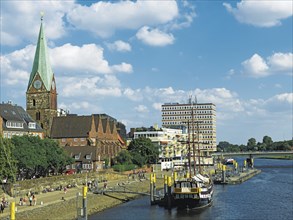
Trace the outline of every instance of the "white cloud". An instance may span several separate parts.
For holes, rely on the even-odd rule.
[[[64,2],[60,1],[44,1],[1,1],[1,44],[6,45],[12,46],[17,45],[23,41],[26,40],[31,42],[32,39],[35,40],[39,30],[40,24],[40,12],[43,11],[46,31],[46,36],[50,39],[57,39],[65,35],[65,25],[63,19],[64,14],[73,7],[75,1],[68,1]]]
[[[152,106],[155,110],[160,111],[161,111],[162,108],[161,107],[163,103],[153,103]]]
[[[124,73],[129,73],[133,72],[132,65],[124,62],[120,64],[110,65],[103,55],[103,48],[100,47],[94,44],[88,44],[80,46],[76,46],[69,44],[65,44],[65,45],[58,47],[53,48],[49,50],[49,54],[53,71],[59,75],[69,73],[74,75],[75,73],[81,74],[81,72],[83,76],[88,75],[105,74],[121,72]],[[2,56],[1,59],[1,72],[3,79],[10,83],[16,83],[27,82],[26,77],[28,78],[32,67],[35,51],[35,46],[29,45],[24,48]],[[19,74],[19,76],[15,78],[15,74]]]
[[[250,58],[242,62],[243,70],[245,75],[250,76],[256,78],[264,77],[275,74],[287,74],[292,75],[293,67],[293,54],[291,53],[276,53],[271,56],[266,59],[266,60],[259,55],[255,54]]]
[[[291,53],[276,53],[274,54],[268,58],[268,63],[271,67],[273,71],[285,71],[289,72],[292,71],[293,67],[293,54]]]
[[[275,100],[280,103],[281,102],[289,104],[293,104],[293,93],[282,93],[284,94],[280,94],[275,96],[271,99],[269,100],[271,101],[275,101]]]
[[[27,85],[29,76],[30,75],[31,67],[33,60],[33,56],[35,47],[31,45],[30,45],[20,50],[17,50],[9,54],[4,54],[6,55],[1,56],[1,78],[3,81],[0,86],[4,86],[4,84],[13,85],[23,85],[21,86]]]
[[[101,112],[102,110],[94,104],[89,101],[80,101],[82,102],[71,101],[67,99],[66,102],[67,103],[63,102],[58,105],[58,108],[68,111],[70,112],[68,113],[74,113],[77,111],[86,113],[91,114],[94,112]]]
[[[112,43],[108,43],[106,44],[109,49],[115,51],[123,52],[127,52],[131,51],[131,45],[129,43],[119,40],[117,41],[116,41]]]
[[[247,74],[256,78],[261,77],[268,76],[269,74],[268,72],[269,68],[265,61],[262,57],[257,54],[254,54],[251,58],[242,62],[242,65],[244,69],[245,74]]]
[[[74,46],[70,44],[65,44],[65,45],[51,49],[51,53],[52,65],[57,68],[64,69],[68,71],[83,71],[93,73],[100,73],[104,74],[118,72],[132,72],[132,68],[131,64],[123,63],[111,66],[109,65],[108,61],[104,59],[103,52],[103,48],[94,44],[87,44],[80,47],[78,46]]]
[[[157,25],[164,24],[174,19],[178,14],[178,7],[176,1],[147,1],[139,0],[134,2],[132,1],[106,2],[100,1],[89,6],[76,5],[74,9],[67,13],[67,17],[70,23],[74,25],[76,28],[90,31],[101,37],[108,37],[114,34],[115,30],[130,29],[134,30],[145,25]]]
[[[85,97],[83,98],[92,97],[103,98],[106,96],[118,97],[122,95],[121,94],[120,83],[116,77],[112,76],[107,76],[103,77],[95,77],[85,78],[81,76],[79,77],[62,77],[58,78],[58,80],[62,86],[63,87],[57,90],[61,90],[60,94],[65,97]],[[58,83],[57,86],[58,88]]]
[[[151,29],[150,27],[146,26],[144,26],[137,32],[136,37],[144,43],[151,46],[165,46],[171,44],[173,44],[175,39],[172,34],[168,34],[161,31],[157,29]]]
[[[125,90],[124,88],[123,94],[125,97],[133,101],[139,101],[143,99],[143,97],[141,93],[141,90],[140,89],[134,90],[130,88],[126,88]]]
[[[292,7],[293,9],[293,2],[289,0],[289,1],[284,0],[276,1],[264,0],[260,1],[246,1],[242,0],[241,2],[238,2],[236,8],[234,8],[228,3],[223,3],[224,7],[231,13],[232,13],[239,22],[261,27],[270,27],[282,24],[281,23],[281,20],[291,17],[293,12]]]
[[[119,72],[132,73],[133,71],[132,65],[130,64],[129,64],[122,62],[121,64],[117,65],[113,65],[111,68],[112,72]]]
[[[145,113],[149,112],[148,108],[144,105],[139,105],[135,107],[135,110],[140,113]]]

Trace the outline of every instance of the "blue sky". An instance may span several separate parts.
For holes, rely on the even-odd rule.
[[[12,1],[1,1],[1,102],[10,101],[25,108],[25,93],[31,70],[40,23],[40,12],[44,11],[44,26],[53,70],[56,80],[58,95],[58,107],[80,115],[88,115],[94,113],[107,113],[125,124],[128,130],[132,127],[151,126],[156,123],[161,125],[161,104],[169,102],[185,103],[190,95],[197,96],[199,103],[212,102],[217,106],[217,142],[222,141],[238,144],[245,144],[252,137],[261,142],[264,135],[272,137],[273,141],[287,140],[292,138],[292,107],[293,103],[292,82],[292,16],[293,4],[291,0],[249,1],[87,1]]]

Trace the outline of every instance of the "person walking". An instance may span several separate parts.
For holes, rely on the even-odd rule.
[[[30,206],[32,206],[32,199],[33,201],[32,195],[30,195],[29,200]]]
[[[4,201],[1,201],[0,206],[0,213],[3,213],[4,211],[5,206],[3,202]]]
[[[33,200],[33,205],[35,206],[37,203],[37,199],[35,195],[33,194],[32,198]]]

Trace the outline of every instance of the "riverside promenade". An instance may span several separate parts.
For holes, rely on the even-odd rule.
[[[82,189],[83,185],[80,186],[69,188],[65,194],[64,191],[56,191],[38,194],[36,195],[37,203],[35,206],[30,206],[28,202],[20,207],[19,202],[19,195],[14,198],[6,196],[6,200],[10,203],[14,200],[17,212],[15,214],[17,220],[68,220],[77,219],[79,213],[77,207],[81,207],[81,196],[77,197],[78,193],[82,194]],[[101,195],[99,194],[95,194],[89,191],[87,194],[88,207],[87,208],[87,214],[90,215],[107,209],[136,198],[140,195],[129,193],[114,193]],[[149,173],[146,173],[146,179],[131,178],[129,179],[118,179],[110,181],[107,181],[107,189],[125,189],[136,192],[149,192]],[[0,219],[6,220],[10,219],[10,207],[6,207],[3,214],[0,214]],[[158,185],[163,185],[163,178],[158,180]],[[104,183],[99,183],[99,188],[103,187]]]

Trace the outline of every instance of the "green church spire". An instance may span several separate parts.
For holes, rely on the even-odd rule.
[[[28,86],[28,90],[36,75],[39,74],[39,75],[42,80],[47,91],[50,91],[53,77],[53,74],[50,63],[47,49],[47,45],[43,26],[43,16],[41,16],[41,24],[39,34],[38,41],[35,54],[32,71],[31,72],[29,81]]]

